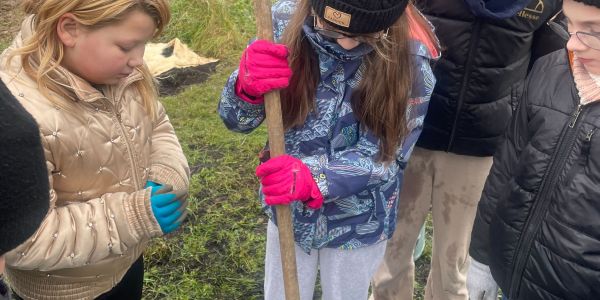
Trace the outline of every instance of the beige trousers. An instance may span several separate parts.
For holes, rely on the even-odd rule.
[[[377,300],[400,299],[413,299],[414,269],[413,252],[420,229],[431,207],[433,220],[433,240],[431,266],[425,292],[425,299],[446,300],[462,299],[467,300],[466,275],[468,268],[468,251],[472,227],[481,193],[492,163],[492,157],[482,157],[464,156],[438,151],[415,148],[405,172],[398,210],[398,217],[396,231],[388,243],[383,263],[373,278],[373,298]]]

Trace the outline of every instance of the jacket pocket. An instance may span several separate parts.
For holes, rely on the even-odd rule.
[[[569,170],[566,177],[565,182],[570,183],[577,174],[586,167],[589,163],[589,158],[591,146],[591,140],[597,129],[598,128],[592,128],[587,131],[581,147],[581,151],[579,156],[576,161],[573,165]]]

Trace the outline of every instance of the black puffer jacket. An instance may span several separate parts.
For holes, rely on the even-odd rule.
[[[472,234],[470,253],[475,260],[490,265],[494,278],[505,293],[513,300],[553,299],[600,299],[600,100],[584,106],[578,106],[580,101],[568,63],[566,51],[562,50],[538,60],[532,71],[517,112],[497,153],[480,202]]]
[[[0,166],[1,170],[0,181],[0,256],[15,248],[34,234],[44,219],[49,208],[49,187],[47,167],[39,129],[35,120],[15,98],[0,79]],[[2,299],[2,286],[0,280],[0,299]]]
[[[514,106],[522,90],[522,84],[528,70],[530,59],[539,52],[545,54],[562,48],[564,44],[543,24],[561,8],[562,0],[533,0],[529,6],[510,19],[494,20],[477,17],[471,13],[464,0],[418,0],[417,5],[433,24],[444,50],[442,57],[435,67],[434,71],[437,81],[430,103],[423,131],[417,145],[430,150],[446,151],[458,154],[476,156],[492,156],[510,119]]]

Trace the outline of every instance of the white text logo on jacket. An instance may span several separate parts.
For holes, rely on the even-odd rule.
[[[536,0],[538,1],[533,1],[525,8],[517,14],[520,17],[531,20],[536,21],[538,21],[543,13],[545,5],[543,0]]]

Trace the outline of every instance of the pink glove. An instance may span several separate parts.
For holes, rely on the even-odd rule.
[[[277,44],[263,40],[257,40],[251,44],[244,50],[240,61],[238,77],[236,82],[235,91],[237,96],[249,103],[256,104],[260,104],[264,102],[264,94],[273,90],[285,88],[288,86],[292,73],[287,61],[288,51],[285,45]]]
[[[260,179],[263,187],[262,191],[265,196],[265,200],[268,205],[287,205],[293,201],[299,200],[306,203],[307,206],[313,209],[318,209],[322,206],[323,200],[322,194],[313,178],[310,169],[300,160],[288,155],[283,155],[270,159],[257,167],[256,174]]]

